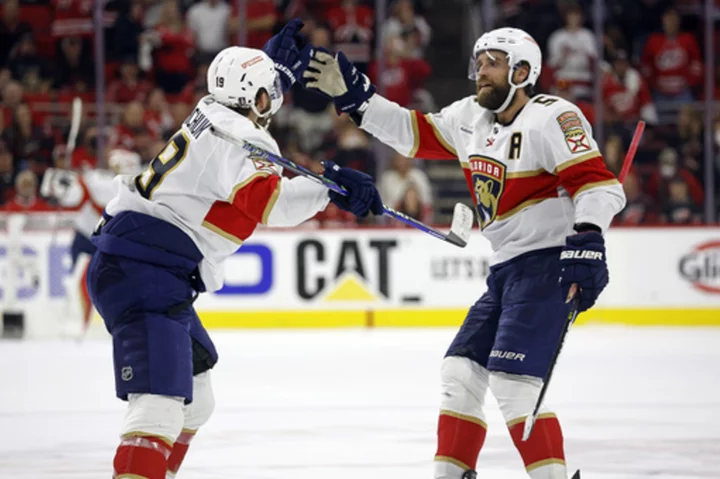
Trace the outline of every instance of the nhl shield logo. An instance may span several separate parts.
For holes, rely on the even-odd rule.
[[[474,155],[469,158],[472,186],[472,190],[478,214],[480,227],[484,230],[488,226],[496,219],[498,211],[499,202],[503,192],[505,180],[506,166],[502,163],[494,159],[478,155]]]
[[[133,377],[133,370],[131,366],[126,366],[121,369],[121,379],[126,382],[131,380]]]

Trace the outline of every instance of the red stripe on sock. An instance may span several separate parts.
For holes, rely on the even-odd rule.
[[[510,434],[516,447],[522,458],[526,468],[531,466],[536,463],[553,459],[565,461],[562,430],[558,420],[554,415],[547,417],[539,417],[536,421],[532,432],[527,441],[522,441],[522,437],[524,428],[524,421],[521,421],[509,427]]]
[[[184,430],[177,439],[173,447],[172,452],[168,460],[168,468],[167,470],[173,474],[177,474],[178,471],[187,453],[191,441],[195,434],[195,431]]]
[[[165,479],[167,467],[167,458],[170,456],[171,450],[170,446],[163,440],[157,437],[144,437],[135,436],[124,438],[118,448],[114,460],[114,468],[115,472],[114,477],[133,474],[132,475],[149,479]]]
[[[441,413],[439,417],[438,426],[438,445],[436,456],[446,457],[458,461],[469,468],[474,469],[487,432],[486,427],[476,422]]]

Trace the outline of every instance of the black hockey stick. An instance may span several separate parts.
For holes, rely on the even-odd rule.
[[[459,247],[465,247],[468,242],[474,219],[473,211],[467,206],[461,203],[456,203],[449,233],[444,233],[429,226],[390,207],[383,205],[384,213],[412,227]],[[347,196],[347,190],[336,183],[292,161],[255,146],[248,142],[216,126],[212,126],[211,130],[214,135],[247,151],[256,157],[260,157],[323,185],[332,191]]]

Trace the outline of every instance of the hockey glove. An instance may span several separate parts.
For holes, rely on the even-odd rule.
[[[324,176],[329,179],[342,186],[349,192],[348,196],[344,196],[333,191],[329,192],[330,200],[341,209],[352,213],[356,216],[362,218],[367,216],[370,210],[376,215],[382,215],[384,211],[382,201],[371,176],[356,170],[349,168],[340,167],[333,162],[325,162],[325,167]]]
[[[367,107],[367,102],[377,89],[370,81],[368,77],[357,70],[353,63],[348,60],[341,50],[334,58],[328,51],[317,49],[307,68],[302,76],[307,80],[306,88],[317,90],[333,99],[336,109],[338,113],[352,113]]]
[[[578,312],[584,312],[593,306],[602,291],[608,283],[609,277],[606,261],[606,251],[602,234],[595,231],[586,231],[566,237],[566,244],[560,256],[561,264],[561,270],[560,283],[563,296],[568,302],[571,298],[567,296],[573,283],[578,284],[580,298]]]
[[[275,35],[264,45],[263,50],[274,62],[281,79],[283,93],[287,92],[296,81],[300,78],[307,67],[314,52],[314,48],[300,32],[304,24],[299,18],[295,18],[285,25],[281,31]]]

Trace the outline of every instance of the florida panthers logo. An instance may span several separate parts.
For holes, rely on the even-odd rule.
[[[469,160],[472,189],[478,215],[480,227],[484,229],[488,226],[496,219],[499,203],[504,188],[506,167],[503,163],[488,157],[477,155],[471,155]]]

